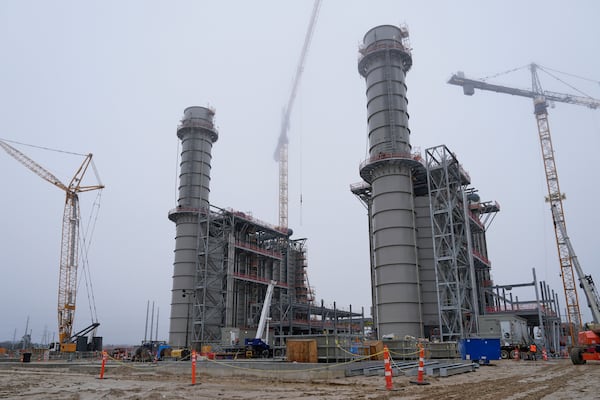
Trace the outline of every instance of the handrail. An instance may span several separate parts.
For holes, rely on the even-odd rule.
[[[425,167],[425,163],[420,153],[385,153],[381,152],[376,155],[368,158],[361,163],[359,169],[363,169],[367,165],[377,161],[394,158],[407,159],[414,161],[416,161]]]

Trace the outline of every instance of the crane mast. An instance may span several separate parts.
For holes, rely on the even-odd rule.
[[[62,224],[61,251],[59,271],[58,304],[58,322],[60,351],[75,351],[75,343],[69,343],[72,336],[76,302],[77,285],[79,229],[80,214],[78,193],[105,188],[102,184],[90,186],[82,186],[83,178],[92,160],[92,154],[87,155],[71,180],[68,186],[61,182],[58,178],[24,154],[0,139],[0,146],[10,155],[37,175],[66,192],[66,198],[64,208]]]
[[[476,89],[490,91],[524,97],[532,98],[540,142],[548,193],[546,200],[550,203],[557,247],[566,301],[569,332],[573,344],[577,343],[577,336],[576,332],[582,325],[576,282],[573,265],[574,261],[579,265],[567,234],[563,205],[564,196],[560,190],[559,182],[547,113],[548,101],[553,101],[585,106],[592,109],[598,109],[600,105],[600,100],[589,97],[577,96],[547,91],[542,89],[537,71],[539,66],[533,63],[530,67],[532,82],[532,90],[527,90],[492,84],[483,81],[466,78],[462,72],[453,75],[447,83],[462,86],[465,95],[473,95]]]
[[[315,0],[308,28],[305,37],[299,61],[296,70],[291,92],[286,106],[283,111],[281,127],[277,145],[274,155],[275,161],[279,162],[279,227],[287,230],[288,226],[288,142],[289,144],[288,133],[291,113],[297,93],[298,88],[304,68],[305,61],[312,38],[317,19],[320,6],[322,0]]]
[[[557,208],[552,207],[552,210],[555,221],[557,221],[557,227],[561,232],[564,239],[565,243],[569,250],[571,256],[571,260],[576,271],[579,283],[586,297],[587,302],[592,314],[593,323],[598,324],[600,323],[600,298],[597,290],[591,275],[585,275],[579,262],[570,240],[566,232],[564,225],[564,221],[561,223],[560,215]]]

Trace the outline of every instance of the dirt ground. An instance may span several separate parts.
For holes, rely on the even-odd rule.
[[[258,399],[262,400],[279,399],[323,399],[330,400],[363,399],[508,399],[547,400],[570,399],[600,399],[600,393],[597,386],[600,381],[600,363],[590,363],[575,367],[569,360],[533,361],[520,361],[502,360],[469,373],[440,378],[424,377],[431,385],[417,386],[409,383],[414,377],[393,377],[393,390],[386,391],[384,377],[355,377],[314,380],[310,382],[296,382],[290,375],[283,376],[274,371],[272,379],[250,377],[246,376],[222,377],[207,376],[199,370],[196,385],[191,386],[191,375],[185,373],[185,367],[173,369],[166,367],[138,369],[123,365],[107,369],[105,379],[99,380],[99,366],[55,368],[19,364],[5,365],[0,368],[0,399],[130,399]]]

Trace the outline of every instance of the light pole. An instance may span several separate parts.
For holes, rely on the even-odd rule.
[[[185,348],[188,349],[189,340],[189,333],[190,311],[191,301],[192,297],[195,297],[195,293],[192,291],[191,293],[187,293],[185,289],[182,289],[182,297],[184,298],[189,297],[187,303],[187,310],[186,327],[186,331]]]

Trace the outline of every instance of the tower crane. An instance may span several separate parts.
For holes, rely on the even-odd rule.
[[[573,346],[570,351],[570,357],[574,365],[585,364],[587,360],[591,360],[600,361],[600,297],[591,275],[586,275],[583,271],[565,229],[563,220],[556,225],[563,235],[566,245],[571,255],[571,259],[579,280],[580,286],[583,291],[592,315],[592,322],[586,325],[584,330],[578,333],[578,339],[577,343],[573,342]],[[557,208],[552,206],[552,211],[555,221],[560,221],[560,217],[557,213]]]
[[[288,223],[288,134],[291,112],[293,107],[301,77],[304,69],[305,60],[307,55],[318,16],[321,0],[315,0],[310,20],[306,34],[300,57],[296,70],[291,92],[286,106],[283,111],[280,133],[274,155],[274,159],[279,163],[279,228],[287,231]]]
[[[548,195],[546,199],[550,204],[564,289],[569,330],[572,346],[577,343],[577,331],[582,327],[581,316],[573,266],[576,256],[567,234],[563,205],[564,194],[560,190],[549,125],[547,108],[549,101],[566,103],[584,106],[594,109],[600,108],[600,100],[589,97],[546,91],[542,89],[537,71],[544,68],[532,62],[529,66],[532,80],[532,90],[527,90],[492,84],[484,81],[466,78],[462,72],[453,75],[447,83],[462,86],[465,95],[473,95],[476,89],[490,91],[524,97],[533,98],[534,109],[537,125],[547,185]],[[585,278],[578,263],[577,271],[580,283]]]
[[[77,275],[79,256],[78,252],[80,211],[79,206],[79,193],[96,190],[105,188],[102,184],[87,186],[82,185],[83,178],[92,162],[92,153],[87,155],[67,186],[54,175],[24,154],[4,141],[0,140],[0,146],[10,155],[37,175],[65,192],[66,196],[62,224],[61,250],[59,272],[58,303],[58,326],[60,350],[66,352],[75,351],[75,343],[71,342],[72,338],[75,309],[76,305]],[[96,322],[84,330],[88,332],[100,324]]]

